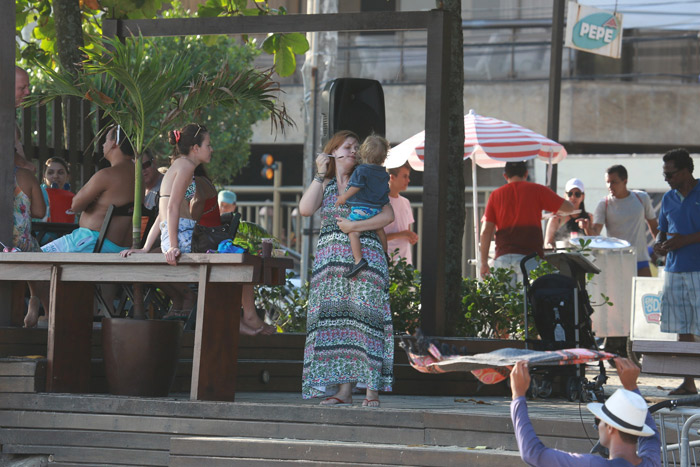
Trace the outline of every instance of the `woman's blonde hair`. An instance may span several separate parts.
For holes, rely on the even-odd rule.
[[[386,159],[390,146],[388,141],[381,136],[372,134],[365,139],[359,150],[359,154],[362,161],[364,163],[376,165],[382,165]]]

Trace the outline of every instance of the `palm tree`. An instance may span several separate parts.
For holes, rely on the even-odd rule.
[[[193,120],[204,110],[213,104],[231,107],[244,101],[256,103],[268,111],[273,128],[282,130],[293,123],[282,106],[274,99],[280,91],[279,83],[272,80],[271,73],[254,70],[232,71],[226,64],[222,64],[218,73],[212,76],[206,75],[196,66],[191,52],[185,51],[175,60],[166,62],[157,44],[140,36],[131,36],[122,42],[116,38],[104,38],[89,48],[80,49],[86,55],[75,74],[71,71],[56,71],[41,64],[36,63],[51,79],[40,94],[32,96],[23,102],[27,106],[69,96],[88,99],[104,112],[104,116],[122,127],[136,153],[136,180],[133,225],[133,246],[137,248],[140,241],[142,188],[140,155],[166,130],[188,119]],[[102,129],[98,136],[106,130]]]

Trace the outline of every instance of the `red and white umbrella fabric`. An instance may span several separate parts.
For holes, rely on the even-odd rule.
[[[536,157],[545,162],[553,164],[559,162],[565,158],[568,153],[562,145],[531,130],[510,122],[489,117],[480,116],[471,110],[464,118],[465,133],[464,148],[464,159],[472,158],[475,163],[483,168],[504,166],[506,162],[528,160]],[[390,168],[398,166],[408,161],[414,170],[423,170],[425,137],[424,130],[401,143],[390,150],[386,165]]]
[[[483,168],[502,167],[508,162],[522,161],[537,158],[548,164],[547,184],[551,178],[552,165],[562,161],[567,155],[567,151],[561,144],[522,126],[502,120],[478,115],[472,109],[464,118],[465,133],[464,148],[464,159],[472,159],[472,183],[473,199],[477,200],[476,165]],[[408,161],[414,170],[422,171],[425,157],[425,133],[423,130],[390,150],[385,164],[387,168],[399,167]],[[474,235],[476,256],[477,276],[480,269],[479,246],[479,219],[475,208],[473,223],[475,230]]]
[[[384,165],[388,169],[399,167],[408,162],[414,170],[420,171],[424,171],[424,163],[422,158],[419,158],[416,152],[417,147],[424,145],[425,137],[425,132],[421,131],[399,144],[390,149]]]

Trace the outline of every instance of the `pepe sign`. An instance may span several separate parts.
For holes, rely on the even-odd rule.
[[[574,27],[572,39],[573,43],[579,47],[585,49],[596,49],[610,44],[618,35],[618,24],[616,18],[612,15],[608,13],[596,13],[580,20]]]
[[[607,56],[620,59],[622,31],[622,15],[618,13],[613,13],[582,5],[569,1],[569,10],[567,20],[566,46],[588,52]]]

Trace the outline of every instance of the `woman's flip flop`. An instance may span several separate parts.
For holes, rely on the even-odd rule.
[[[320,405],[325,406],[351,406],[353,402],[346,402],[337,397],[332,396],[323,400],[320,404]],[[335,402],[330,402],[333,401]]]

